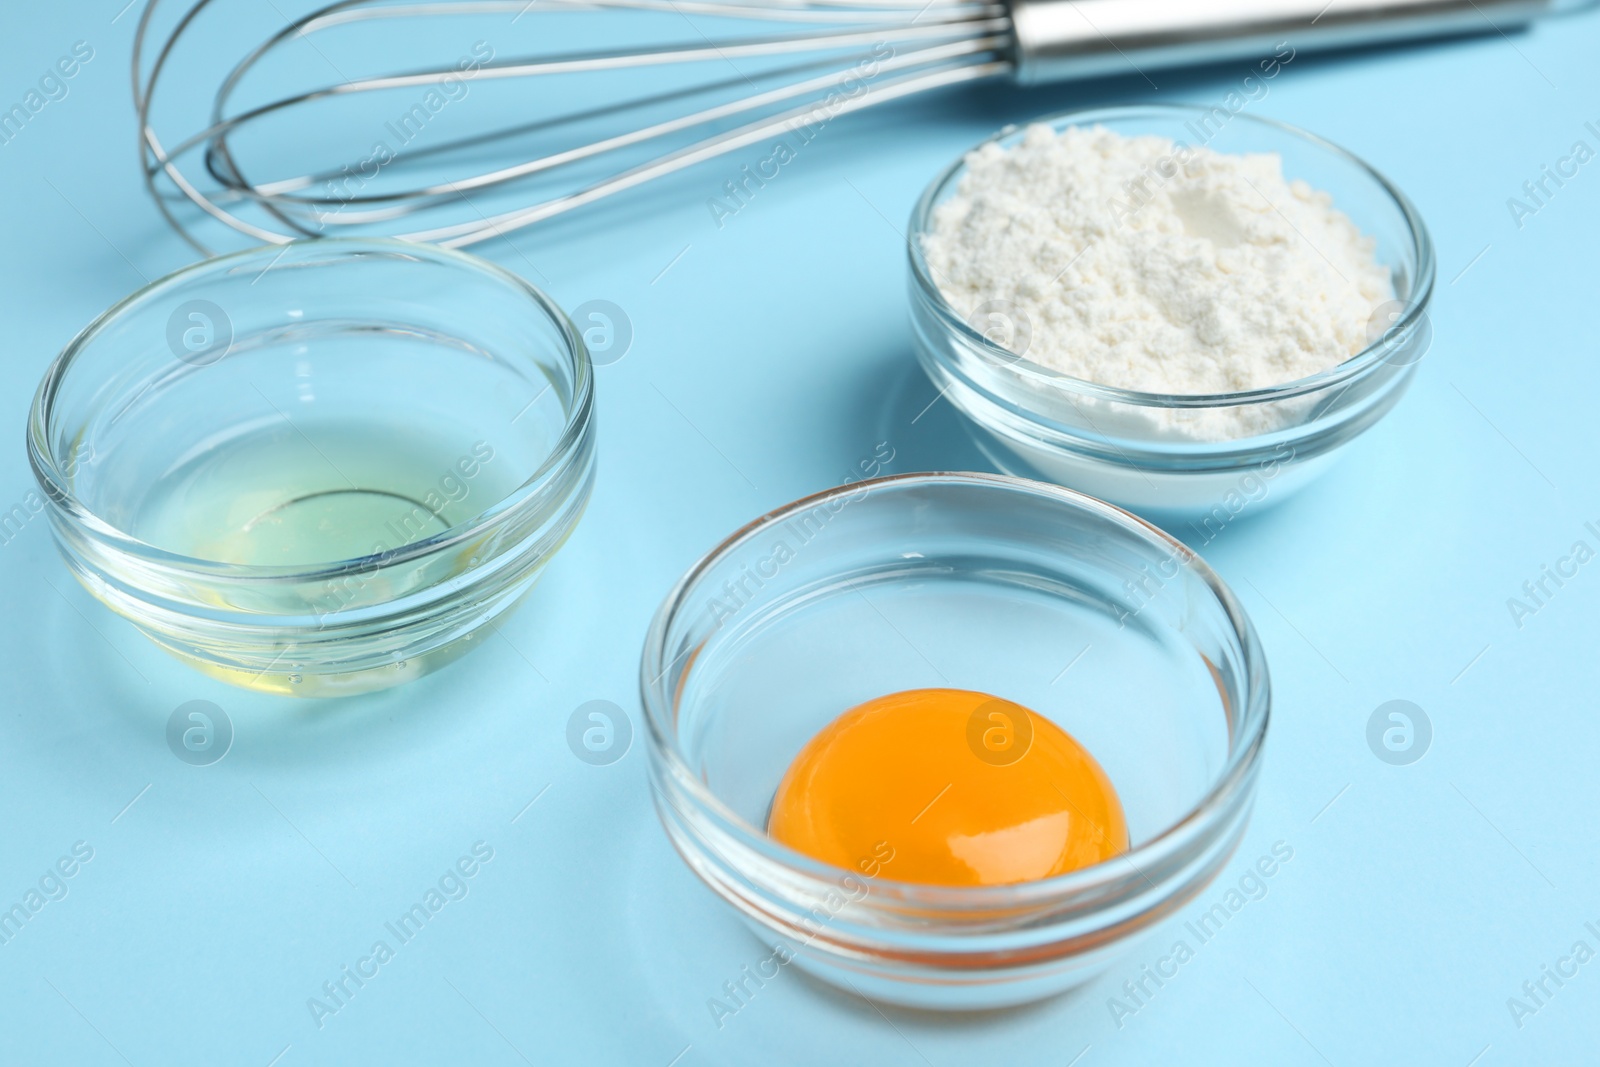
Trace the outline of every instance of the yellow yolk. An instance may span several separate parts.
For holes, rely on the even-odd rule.
[[[1047,878],[1102,861],[1127,850],[1128,838],[1123,810],[1106,774],[1084,748],[1057,725],[1019,705],[981,693],[954,689],[924,689],[901,692],[871,700],[844,713],[815,736],[792,762],[775,795],[768,828],[772,837],[818,860],[898,881],[950,885],[996,885]]]

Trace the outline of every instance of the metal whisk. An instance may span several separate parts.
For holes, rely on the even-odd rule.
[[[152,103],[181,42],[213,0],[198,0],[178,19],[145,71],[145,43],[160,0],[150,0],[137,27],[132,82],[147,183],[170,222],[200,251],[209,252],[172,208],[183,199],[253,240],[275,243],[353,228],[461,247],[534,224],[712,158],[830,121],[837,116],[935,89],[1004,76],[1029,84],[1121,73],[1141,75],[1178,64],[1273,55],[1283,44],[1297,51],[1514,28],[1549,10],[1554,0],[665,0],[436,0],[426,3],[338,0],[294,20],[242,55],[221,81],[204,128],[169,143],[152,126]],[[249,131],[309,107],[359,95],[439,91],[469,76],[477,83],[526,78],[530,100],[554,97],[561,79],[596,74],[623,79],[639,67],[700,69],[701,81],[596,104],[581,88],[572,109],[550,117],[508,124],[449,141],[358,159],[367,146],[352,143],[339,164],[259,181],[241,164],[238,142]],[[604,9],[615,28],[633,19],[672,16],[686,40],[658,46],[540,53],[346,77],[237,106],[241,86],[268,57],[344,27],[408,20],[421,35],[430,19],[510,16],[512,23]],[[771,22],[797,27],[788,33],[751,32]],[[714,22],[728,28],[713,37],[703,27]]]

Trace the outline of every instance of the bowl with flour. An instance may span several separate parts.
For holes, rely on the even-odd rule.
[[[964,414],[979,446],[1005,472],[1061,483],[1150,515],[1187,517],[1209,538],[1240,513],[1283,498],[1326,468],[1341,447],[1374,424],[1397,403],[1432,338],[1426,310],[1436,273],[1431,242],[1416,208],[1387,179],[1354,155],[1301,129],[1217,107],[1133,106],[1071,112],[1005,130],[968,152],[933,181],[914,210],[909,237],[912,318],[918,357],[936,387]]]

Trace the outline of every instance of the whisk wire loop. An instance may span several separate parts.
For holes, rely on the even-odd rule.
[[[195,0],[160,45],[147,76],[142,72],[145,43],[161,0],[150,0],[136,31],[133,78],[145,180],[170,223],[201,252],[210,252],[173,208],[182,200],[253,240],[276,243],[346,228],[388,227],[411,216],[427,216],[433,223],[395,236],[462,247],[513,231],[801,127],[923,92],[1010,73],[1010,24],[1003,5],[982,0],[440,0],[424,3],[336,0],[291,21],[241,55],[218,85],[205,127],[166,146],[150,117],[159,85],[182,40],[214,0]],[[239,107],[233,103],[246,79],[276,51],[334,29],[378,21],[509,15],[514,23],[551,14],[603,11],[671,14],[688,22],[698,40],[646,47],[547,52],[482,62],[471,71],[473,80],[534,82],[668,66],[713,70],[696,84],[404,150],[385,162],[385,184],[350,183],[348,161],[291,175],[252,179],[236,153],[245,130],[334,98],[438,87],[461,70],[448,65],[351,77]],[[574,144],[552,142],[550,134],[598,121],[611,121],[614,131]],[[472,198],[477,194],[509,195],[531,181],[526,203],[488,212]],[[804,31],[754,35],[747,27],[760,21],[808,26]],[[623,118],[667,105],[685,105],[679,114],[623,122]],[[706,37],[700,25],[711,18],[731,23],[726,36]],[[489,166],[472,167],[474,154],[498,145],[502,152]],[[570,172],[576,187],[552,192],[547,186]],[[407,170],[428,171],[432,180],[403,184]],[[180,162],[199,154],[202,170],[188,173]],[[617,159],[613,172],[595,176],[592,168]],[[164,195],[163,180],[180,195]],[[452,212],[466,219],[443,221]]]

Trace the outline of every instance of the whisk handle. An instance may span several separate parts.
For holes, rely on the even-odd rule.
[[[1231,59],[1271,56],[1284,45],[1295,50],[1333,48],[1517,28],[1552,9],[1553,0],[1076,0],[1011,0],[1017,81],[1032,84]]]

